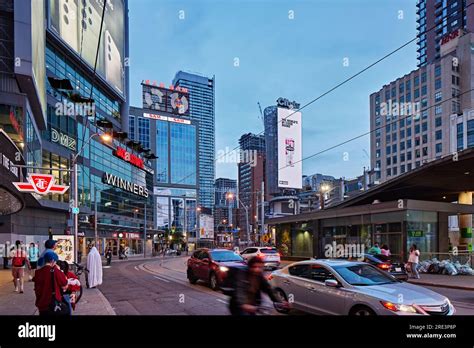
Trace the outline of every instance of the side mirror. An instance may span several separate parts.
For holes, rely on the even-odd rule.
[[[339,287],[339,284],[337,280],[331,279],[327,279],[329,280],[325,280],[325,286],[332,287],[336,288]]]

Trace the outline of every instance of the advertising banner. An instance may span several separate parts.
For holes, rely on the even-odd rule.
[[[282,188],[297,189],[302,189],[302,135],[301,112],[296,112],[292,109],[282,108],[278,107],[278,122],[277,130],[278,136],[278,187]]]
[[[189,116],[189,94],[187,90],[179,87],[165,88],[164,86],[154,85],[149,85],[145,83],[142,83],[142,90],[143,108],[150,110],[158,111],[172,115]]]
[[[49,0],[49,17],[50,28],[68,45],[77,53],[93,68],[95,63],[99,37],[101,35],[97,65],[97,72],[114,88],[120,93],[124,94],[124,70],[125,34],[124,22],[125,16],[123,0],[107,0],[102,33],[100,30],[104,1],[100,0]]]
[[[53,235],[53,239],[57,241],[54,251],[58,256],[60,260],[70,263],[74,262],[75,249],[74,236],[70,235]]]
[[[199,238],[202,239],[214,239],[214,220],[212,215],[202,214],[201,213],[199,217],[200,227]]]

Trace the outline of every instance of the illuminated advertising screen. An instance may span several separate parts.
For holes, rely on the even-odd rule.
[[[171,88],[166,88],[163,84],[159,85],[153,85],[142,83],[143,108],[149,110],[182,116],[189,116],[189,94],[187,90],[183,88],[171,86]]]
[[[97,65],[97,72],[114,88],[120,93],[124,94],[125,30],[124,23],[125,19],[124,0],[107,0],[102,33],[100,30],[104,1],[100,0],[49,0],[49,6],[50,28],[70,47],[76,52],[93,68],[95,63],[99,37],[101,35]]]
[[[212,215],[204,214],[200,214],[199,217],[200,229],[199,234],[199,238],[202,239],[214,239],[214,220]]]
[[[54,251],[58,256],[59,260],[68,262],[70,264],[74,262],[75,249],[74,236],[70,235],[53,235],[53,239],[57,241],[55,246]]]
[[[301,112],[295,112],[295,110],[279,107],[277,116],[278,122],[277,130],[278,136],[278,187],[282,188],[297,189],[302,189],[302,137]]]

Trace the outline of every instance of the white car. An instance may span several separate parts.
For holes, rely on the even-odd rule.
[[[270,282],[276,293],[282,300],[290,300],[294,308],[314,314],[349,315],[453,315],[455,310],[448,298],[426,288],[397,280],[395,277],[367,263],[341,260],[311,260],[294,263],[280,270],[274,271],[269,277]]]
[[[260,257],[263,261],[265,267],[270,268],[278,268],[281,262],[280,255],[278,251],[275,247],[249,247],[241,252],[241,256],[247,261],[254,257]]]

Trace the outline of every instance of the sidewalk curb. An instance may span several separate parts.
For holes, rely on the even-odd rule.
[[[97,288],[98,295],[101,299],[104,304],[109,315],[117,315],[115,311],[111,305],[110,303],[102,292]]]
[[[447,288],[452,289],[463,290],[474,291],[474,287],[470,287],[455,285],[440,284],[436,283],[422,282],[412,282],[408,281],[409,284],[419,285],[435,287]]]

